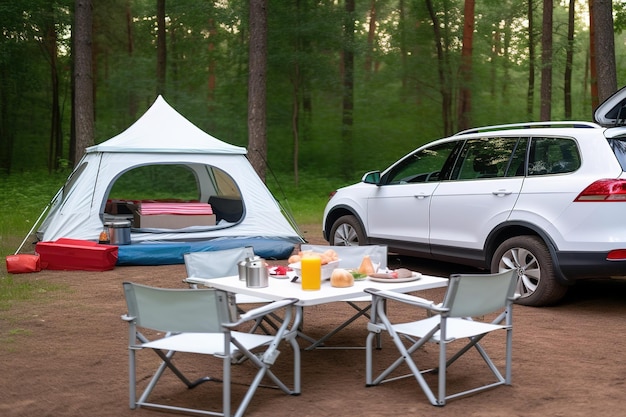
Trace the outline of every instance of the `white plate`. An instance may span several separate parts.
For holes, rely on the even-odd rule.
[[[277,279],[286,279],[290,277],[287,275],[276,275],[270,274],[269,277]]]
[[[418,272],[413,272],[411,277],[403,278],[377,278],[369,276],[366,278],[372,281],[378,282],[391,283],[398,283],[414,281],[420,279],[422,276],[422,274]]]

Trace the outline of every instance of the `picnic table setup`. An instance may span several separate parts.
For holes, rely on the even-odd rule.
[[[226,277],[205,279],[199,278],[187,278],[188,282],[233,293],[247,295],[274,301],[292,298],[297,299],[296,306],[297,317],[296,326],[302,325],[303,309],[307,307],[355,299],[366,296],[365,289],[378,289],[406,293],[436,288],[445,287],[448,282],[447,278],[418,274],[411,279],[368,279],[356,280],[351,287],[332,287],[330,280],[322,280],[319,290],[303,290],[301,282],[288,278],[270,278],[267,287],[250,287],[236,275]],[[312,340],[306,336],[306,332],[300,332],[300,337],[311,343],[311,346],[318,347],[318,339]]]
[[[432,405],[444,406],[447,400],[511,383],[512,312],[516,277],[513,269],[497,274],[456,274],[449,278],[429,275],[402,268],[388,269],[386,246],[329,247],[320,253],[310,248],[291,258],[289,266],[276,267],[268,264],[248,247],[185,256],[188,289],[163,289],[125,283],[129,313],[123,317],[130,325],[130,408],[153,407],[186,412],[206,412],[173,405],[149,402],[147,398],[167,367],[190,389],[206,381],[223,380],[223,415],[231,415],[231,366],[244,362],[250,362],[258,371],[244,398],[237,407],[236,417],[244,414],[262,380],[269,378],[277,388],[290,395],[298,395],[302,393],[301,350],[334,349],[366,349],[366,387],[414,376]],[[446,390],[447,367],[474,347],[494,377],[494,381],[450,394]],[[345,301],[358,311],[350,317],[337,317],[342,322],[320,337],[309,335],[303,319],[305,308],[317,306],[316,313],[323,312],[326,305]],[[171,360],[178,351],[209,355],[224,361],[223,377],[206,376],[194,381],[187,379]],[[144,348],[152,349],[161,357],[162,363],[140,398],[136,399],[135,353]],[[362,316],[368,319],[368,337],[349,346],[327,346],[326,341]],[[479,342],[486,334],[502,330],[506,336],[506,370],[502,373]],[[374,349],[382,349],[381,336],[389,335],[399,352],[399,357],[375,378]],[[279,358],[278,346],[285,342],[291,345],[293,364],[291,386],[270,369]],[[437,368],[423,370],[411,355],[427,342],[436,342],[440,350]],[[417,310],[429,310],[423,319],[413,314],[411,322],[395,324],[387,313],[387,300]],[[419,297],[413,293],[446,287],[447,292],[441,304]],[[137,329],[143,326],[141,321],[151,324],[148,329],[164,331],[156,340],[150,340]],[[456,341],[466,340],[463,346],[449,358],[445,346]],[[405,362],[410,374],[398,377],[390,375]],[[434,391],[423,375],[432,372],[438,381]],[[349,267],[340,268],[344,256]],[[491,313],[496,314],[495,319],[484,320]],[[315,321],[314,313],[309,319]]]

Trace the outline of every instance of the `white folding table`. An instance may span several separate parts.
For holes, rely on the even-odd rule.
[[[365,295],[364,289],[369,288],[381,289],[405,293],[443,287],[447,286],[448,278],[425,275],[421,275],[419,279],[411,281],[396,282],[392,280],[383,282],[374,281],[367,279],[356,281],[353,286],[345,288],[332,287],[329,280],[323,280],[320,290],[302,290],[300,282],[293,282],[289,279],[280,279],[269,277],[269,286],[262,288],[247,287],[245,281],[241,281],[238,276],[206,279],[193,277],[185,281],[234,293],[243,294],[264,298],[270,301],[274,301],[292,297],[300,300],[296,304],[296,318],[294,325],[301,326],[304,307],[342,301],[351,298],[357,298]],[[310,341],[313,344],[305,349],[313,349],[328,337],[318,340],[314,340],[299,331],[299,335]]]

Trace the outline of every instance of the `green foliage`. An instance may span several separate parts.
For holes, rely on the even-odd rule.
[[[154,165],[137,167],[125,173],[116,180],[109,194],[109,199],[132,200],[159,199],[176,198],[182,200],[196,200],[199,198],[198,193],[198,187],[193,172],[183,165]]]
[[[0,193],[3,197],[0,201],[0,256],[5,256],[14,252],[57,191],[63,184],[69,172],[61,172],[51,175],[42,170],[4,176],[0,176]],[[28,252],[35,249],[26,245],[23,251]]]
[[[424,2],[376,2],[376,37],[369,38],[370,2],[356,2],[354,44],[348,46],[355,51],[355,80],[352,142],[342,142],[342,61],[344,8],[340,1],[290,2],[270,0],[268,10],[268,49],[267,98],[268,164],[295,185],[294,168],[306,172],[323,172],[329,177],[342,175],[347,163],[357,179],[366,170],[383,168],[403,154],[443,133],[441,89],[433,26]],[[167,69],[165,99],[193,123],[219,139],[239,146],[247,146],[247,111],[248,1],[214,2],[179,0],[167,3]],[[60,162],[69,161],[69,117],[71,113],[71,65],[69,29],[73,19],[71,1],[32,0],[21,2],[3,2],[0,7],[3,17],[3,36],[0,40],[0,92],[6,113],[0,117],[0,167],[17,172],[39,169],[48,166],[51,109],[50,60],[43,52],[41,36],[51,21],[56,22],[64,145]],[[112,0],[93,4],[96,115],[95,140],[100,143],[129,127],[154,101],[156,88],[155,1]],[[477,2],[472,73],[472,126],[525,121],[529,64],[526,2],[506,1]],[[442,27],[445,67],[451,92],[457,91],[460,81],[459,66],[463,16],[463,1],[433,2]],[[581,13],[577,19],[573,88],[574,118],[590,120],[591,111],[585,67],[588,35]],[[564,68],[567,1],[555,4],[554,119],[562,118],[563,97],[560,81]],[[623,27],[624,1],[614,2],[617,31]],[[619,69],[624,42],[616,42]],[[534,32],[538,31],[540,20],[539,1],[537,6]],[[538,113],[539,93],[535,90],[534,113]],[[373,63],[371,71],[365,68],[369,57]],[[626,79],[624,71],[618,71],[618,80]]]

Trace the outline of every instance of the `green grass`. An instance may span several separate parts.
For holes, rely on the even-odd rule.
[[[62,289],[62,286],[49,283],[44,280],[25,280],[18,277],[7,274],[6,276],[0,278],[0,311],[4,311],[9,309],[16,302],[31,300],[40,294],[44,294],[52,291],[56,291]]]
[[[292,176],[284,175],[268,176],[266,180],[267,186],[281,205],[290,211],[298,224],[313,224],[322,222],[323,211],[329,197],[330,193],[338,188],[358,181],[360,175],[347,182],[340,180],[325,177],[320,175],[308,173],[301,173],[299,183],[296,187]]]

